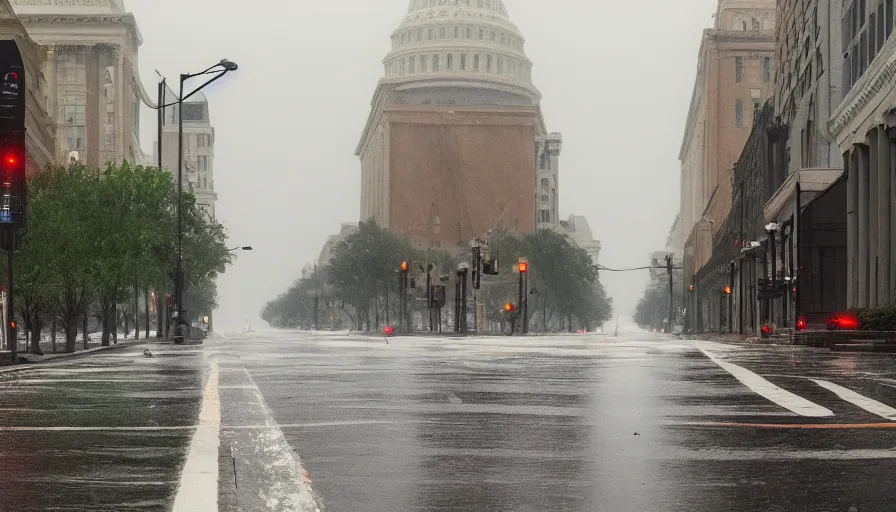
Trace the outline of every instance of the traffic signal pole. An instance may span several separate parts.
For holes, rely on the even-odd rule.
[[[7,286],[7,307],[8,349],[11,354],[10,362],[14,364],[17,362],[17,337],[15,320],[14,293],[14,263],[15,243],[16,235],[15,228],[6,230],[7,244],[8,267]]]
[[[671,255],[667,255],[666,258],[668,278],[669,278],[669,310],[668,333],[674,333],[674,294],[673,271],[673,259]]]

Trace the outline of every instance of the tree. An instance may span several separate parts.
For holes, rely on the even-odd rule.
[[[645,291],[636,308],[634,318],[635,324],[644,329],[654,329],[658,330],[667,328],[669,312],[669,291],[668,274],[661,272],[657,272],[646,286]],[[683,304],[681,293],[681,271],[673,271],[673,288],[675,295],[674,303],[680,309]]]
[[[177,195],[170,173],[151,167],[133,166],[126,162],[119,166],[109,165],[102,173],[76,163],[68,168],[48,168],[31,179],[29,186],[29,218],[16,264],[17,290],[22,314],[34,340],[38,340],[44,311],[51,309],[58,311],[66,332],[66,352],[74,352],[79,320],[86,317],[87,308],[95,299],[99,306],[103,326],[102,343],[106,346],[116,323],[114,319],[117,303],[131,299],[130,291],[145,287],[166,288],[172,280],[177,256],[174,236],[176,223],[175,208]],[[184,258],[188,285],[202,292],[193,295],[207,307],[215,303],[214,279],[230,264],[232,256],[226,249],[224,227],[210,219],[197,207],[193,196],[187,193],[184,197]]]

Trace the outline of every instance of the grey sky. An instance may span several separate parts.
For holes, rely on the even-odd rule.
[[[135,14],[145,41],[140,52],[140,72],[148,90],[155,93],[156,68],[176,84],[178,73],[199,71],[225,57],[237,62],[241,69],[207,92],[216,133],[215,178],[218,218],[228,227],[233,245],[253,244],[257,251],[243,254],[220,280],[221,307],[216,318],[218,328],[241,326],[247,316],[256,324],[262,304],[287,288],[305,264],[314,260],[327,236],[338,231],[340,223],[359,219],[360,165],[354,151],[369,111],[370,99],[383,72],[382,59],[390,49],[389,37],[407,10],[408,0],[270,0],[258,3],[228,2],[220,0],[129,0],[126,7]],[[636,3],[574,0],[504,0],[511,17],[527,39],[526,53],[534,63],[533,81],[543,94],[542,105],[549,130],[565,135],[560,174],[560,215],[586,214],[596,237],[603,242],[602,264],[611,267],[641,266],[651,251],[661,249],[678,208],[679,149],[693,84],[702,29],[712,25],[717,0],[647,0]],[[605,274],[601,276],[621,315],[630,314],[642,292],[647,273]],[[144,148],[150,154],[155,132],[155,114],[145,108],[142,121]]]

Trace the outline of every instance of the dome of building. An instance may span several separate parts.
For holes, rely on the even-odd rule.
[[[411,0],[407,14],[392,35],[392,49],[384,59],[385,80],[400,83],[422,81],[429,83],[450,81],[454,85],[472,81],[502,85],[525,90],[536,104],[541,97],[531,82],[532,63],[525,55],[525,38],[510,20],[503,0]]]

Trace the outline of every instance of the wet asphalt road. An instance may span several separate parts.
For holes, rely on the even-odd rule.
[[[251,387],[243,376],[222,392],[222,440],[256,428],[241,413],[245,389],[258,392],[296,458],[292,462],[311,484],[323,509],[332,512],[460,511],[896,511],[893,487],[896,464],[896,359],[889,355],[838,354],[809,348],[733,346],[710,343],[579,335],[545,338],[440,339],[410,338],[391,339],[279,332],[234,335],[214,346],[222,358],[222,372],[251,377]],[[296,509],[259,506],[242,497],[243,510]],[[255,487],[240,487],[239,495],[255,494]]]
[[[139,346],[0,376],[0,510],[141,511],[296,511],[357,512],[451,511],[525,512],[530,511],[895,511],[893,485],[896,466],[896,357],[879,354],[839,354],[812,349],[765,346],[737,346],[642,337],[611,338],[600,335],[475,339],[382,338],[344,335],[267,332],[238,334],[197,347],[150,346],[156,357],[145,359]],[[192,505],[177,510],[174,500]]]
[[[205,359],[201,348],[148,345],[155,357],[143,358],[143,347],[131,347],[59,363],[49,363],[17,373],[0,372],[0,511],[167,511],[177,487],[178,477],[200,402]]]

